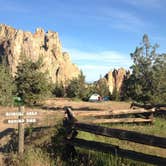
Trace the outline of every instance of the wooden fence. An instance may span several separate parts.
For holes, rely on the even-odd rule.
[[[153,115],[155,111],[155,109],[150,109],[138,108],[136,109],[126,109],[120,110],[102,111],[73,111],[74,116],[79,118],[80,117],[84,117],[84,119],[88,119],[89,116],[91,118],[90,122],[93,123],[152,123],[154,120]]]
[[[137,152],[130,150],[121,149],[120,147],[113,145],[94,141],[90,141],[76,138],[78,131],[84,131],[89,132],[94,134],[108,137],[117,138],[121,140],[125,140],[141,144],[153,146],[155,147],[166,148],[166,138],[151,135],[139,133],[138,132],[119,129],[114,128],[110,128],[99,126],[92,124],[81,123],[76,119],[71,110],[71,109],[67,108],[65,114],[66,112],[66,115],[64,121],[64,126],[66,129],[66,135],[65,140],[67,145],[73,146],[73,150],[75,145],[76,146],[94,150],[103,152],[107,153],[111,153],[114,155],[131,159],[138,161],[146,162],[152,164],[159,165],[163,166],[166,165],[166,158],[147,154],[145,154],[141,152]]]

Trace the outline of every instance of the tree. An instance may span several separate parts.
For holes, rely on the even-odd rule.
[[[166,54],[162,54],[158,56],[155,61],[153,67],[153,86],[152,90],[153,90],[152,102],[155,103],[166,103]]]
[[[113,91],[111,95],[111,100],[118,101],[120,100],[120,94],[116,87],[113,89]]]
[[[23,56],[21,63],[18,65],[15,79],[17,90],[17,95],[22,98],[23,102],[27,104],[33,104],[43,99],[49,95],[50,93],[49,79],[47,77],[46,73],[41,72],[41,69],[43,65],[42,63],[42,59],[39,58],[39,60],[35,62],[24,57]]]
[[[13,95],[14,89],[15,87],[13,82],[13,78],[10,72],[9,73],[9,68],[5,65],[3,63],[1,64],[0,65],[0,104],[3,105],[12,105],[13,101]]]
[[[131,67],[132,73],[129,78],[125,81],[125,90],[123,89],[127,95],[125,97],[131,98],[139,102],[148,103],[165,102],[163,101],[164,99],[166,103],[166,99],[161,98],[165,96],[165,95],[164,91],[166,78],[164,74],[166,70],[166,58],[164,54],[160,55],[156,53],[156,48],[158,48],[158,46],[156,43],[153,47],[150,43],[147,35],[143,35],[143,41],[141,45],[141,47],[137,47],[134,53],[131,54],[131,58],[133,59],[133,64]]]
[[[95,88],[94,89],[95,93],[97,93],[101,95],[102,97],[111,95],[109,93],[109,87],[108,86],[105,78],[100,78],[99,81],[95,82],[94,84]]]
[[[85,75],[84,77],[82,70],[80,74],[78,77],[79,78],[76,78],[72,79],[66,89],[67,98],[68,97],[72,97],[70,98],[76,97],[82,99],[86,96],[87,89],[86,88],[85,79]]]
[[[64,83],[58,83],[60,84],[56,83],[57,84],[53,85],[54,87],[53,88],[53,92],[52,90],[53,95],[55,95],[57,97],[64,97],[65,95],[65,88],[63,84]]]

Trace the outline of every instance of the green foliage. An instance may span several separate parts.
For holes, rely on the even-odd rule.
[[[166,93],[165,89],[166,76],[165,78],[166,68],[166,57],[164,54],[160,55],[156,53],[156,49],[158,46],[157,44],[153,46],[152,47],[150,43],[147,35],[143,35],[143,42],[141,46],[136,48],[135,52],[131,54],[131,56],[133,60],[133,64],[131,67],[132,73],[129,78],[124,81],[123,93],[124,91],[125,95],[123,96],[126,100],[130,98],[138,102],[149,103],[162,103],[166,102],[166,97],[165,99]]]
[[[111,100],[118,101],[120,101],[120,94],[118,90],[116,89],[118,88],[114,88],[112,93],[111,96]]]
[[[0,104],[3,105],[11,105],[13,102],[13,92],[15,87],[13,83],[13,79],[9,71],[9,70],[6,65],[2,64],[0,64]]]
[[[95,93],[97,93],[104,97],[105,96],[109,96],[109,91],[107,83],[105,79],[100,79],[99,81],[92,83],[94,84],[89,84],[85,83],[85,77],[82,72],[81,73],[78,78],[75,78],[71,80],[69,84],[66,88],[66,93],[67,97],[72,98],[77,98],[81,99],[85,101],[88,101],[90,96]]]
[[[22,60],[20,64],[18,65],[15,80],[17,88],[17,95],[22,98],[23,102],[27,104],[33,104],[43,99],[49,95],[50,93],[51,88],[46,73],[42,73],[41,70],[42,65],[42,61],[39,57],[39,60],[35,62],[33,62],[30,60],[26,58],[22,58]]]
[[[66,87],[66,91],[67,97],[74,98],[76,97],[77,98],[83,99],[87,94],[87,90],[85,82],[85,77],[82,72],[81,73],[78,78],[73,78],[75,79],[71,80],[67,88]]]
[[[57,97],[65,97],[65,88],[63,84],[61,82],[60,84],[56,83],[57,84],[53,85],[53,90],[52,91],[53,95],[55,95]]]
[[[109,96],[110,94],[109,95],[109,90],[106,80],[103,78],[104,79],[100,78],[99,81],[95,82],[94,85],[94,92],[92,93],[97,93],[101,96],[104,97],[105,96]]]
[[[156,59],[153,66],[153,87],[152,91],[153,95],[151,98],[152,102],[155,103],[166,103],[166,54],[161,54],[163,55],[159,55]]]
[[[23,155],[21,156],[20,156],[16,154],[11,154],[9,158],[8,159],[5,164],[7,165],[20,166],[32,166],[36,165],[37,166],[37,165],[44,166],[54,166],[55,164],[53,160],[51,159],[49,155],[40,148],[28,147],[25,151]]]

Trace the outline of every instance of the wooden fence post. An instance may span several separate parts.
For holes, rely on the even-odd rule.
[[[18,132],[19,136],[18,145],[18,152],[21,156],[23,154],[24,150],[24,123],[20,122],[22,123],[18,123]],[[23,115],[24,113],[24,106],[19,106],[19,113],[20,111]],[[19,120],[22,121],[23,120],[23,116],[19,116]]]
[[[77,121],[75,117],[74,116],[74,115],[71,110],[71,108],[67,107],[65,109],[65,117],[63,123],[63,127],[65,127],[65,137],[64,135],[65,143],[65,153],[63,157],[65,158],[63,159],[67,159],[68,157],[72,157],[72,158],[76,155],[76,151],[73,145],[72,145],[65,140],[71,140],[76,137],[77,133],[79,133],[75,130],[74,125],[74,123]]]

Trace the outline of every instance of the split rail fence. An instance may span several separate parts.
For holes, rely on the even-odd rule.
[[[80,117],[87,120],[88,120],[89,117],[91,119],[90,122],[91,123],[153,123],[154,119],[155,108],[150,109],[138,108],[136,109],[126,109],[120,110],[102,111],[72,111],[72,112],[77,119],[77,117],[80,118]]]
[[[136,143],[153,146],[155,147],[166,148],[166,138],[140,133],[134,131],[122,130],[123,129],[109,128],[100,126],[92,124],[82,123],[77,120],[70,108],[66,108],[65,115],[64,123],[63,123],[66,130],[66,135],[65,137],[66,145],[72,146],[74,150],[74,146],[80,147],[92,150],[94,150],[106,153],[110,153],[114,155],[134,160],[162,166],[166,165],[166,158],[153,155],[145,154],[141,152],[138,152],[130,150],[123,149],[118,146],[113,145],[94,141],[90,141],[82,139],[76,138],[78,131],[83,131],[98,135],[104,136],[107,137],[116,138],[122,140],[130,141]],[[94,112],[92,113],[88,113],[91,117]],[[80,113],[77,113],[77,116],[80,115]],[[104,111],[103,114],[105,115]],[[136,114],[136,109],[135,112]]]

